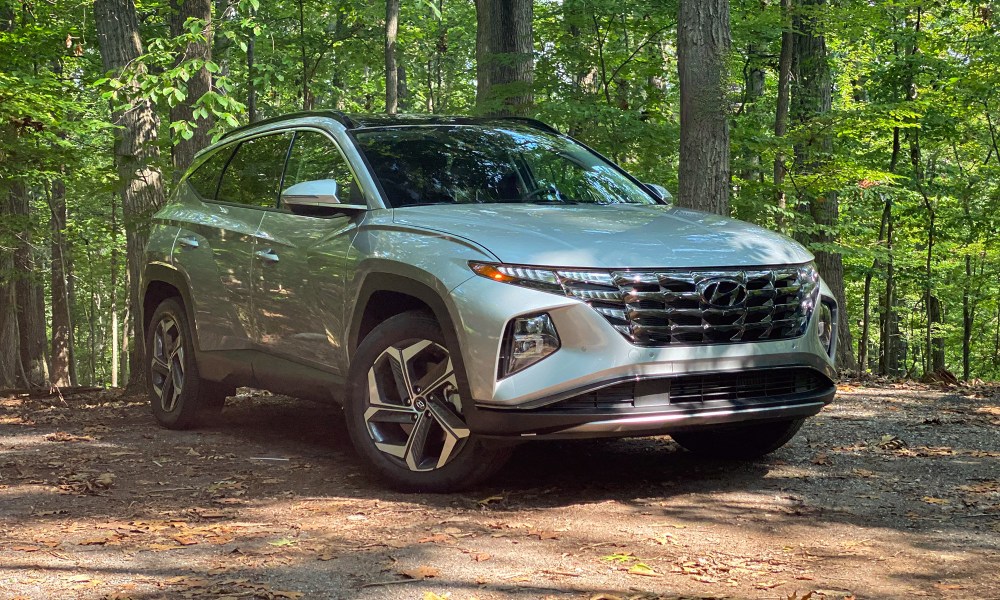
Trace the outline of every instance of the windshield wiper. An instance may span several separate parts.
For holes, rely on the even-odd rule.
[[[571,200],[559,200],[551,199],[549,200],[531,200],[529,203],[539,205],[573,205],[580,204],[579,202]]]

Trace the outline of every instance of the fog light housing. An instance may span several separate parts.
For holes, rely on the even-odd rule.
[[[498,378],[502,378],[523,370],[556,352],[560,347],[560,341],[554,324],[548,312],[517,317],[511,320],[506,327],[498,369]]]
[[[833,357],[834,348],[837,324],[836,319],[836,304],[830,299],[826,298],[822,298],[818,308],[817,323],[817,335],[822,346],[829,356]]]

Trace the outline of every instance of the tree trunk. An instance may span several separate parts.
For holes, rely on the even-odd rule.
[[[792,71],[793,81],[790,114],[810,134],[794,146],[797,173],[810,174],[822,172],[830,160],[833,148],[833,140],[828,128],[818,122],[829,113],[832,103],[832,81],[824,35],[819,29],[815,9],[826,6],[826,0],[803,0],[802,6],[810,9],[795,16]],[[823,248],[815,250],[816,263],[820,273],[830,287],[840,308],[837,366],[841,369],[854,369],[856,365],[845,296],[842,258],[840,253],[827,250],[836,241],[830,230],[838,225],[839,213],[837,192],[830,190],[804,190],[800,193],[798,210],[806,213],[807,221],[819,226],[818,231],[798,235],[801,241],[809,246]]]
[[[67,281],[71,274],[68,244],[65,236],[66,216],[65,186],[62,179],[55,179],[52,185],[50,200],[51,262],[51,307],[52,311],[51,330],[51,385],[59,387],[68,387],[72,385],[71,370],[73,355],[73,330],[70,309],[70,301]]]
[[[794,32],[791,19],[792,0],[781,0],[784,27],[782,32],[778,72],[778,83],[774,130],[775,136],[779,143],[783,143],[783,139],[786,134],[790,100],[790,83],[791,71],[794,49]],[[784,212],[787,208],[787,198],[783,187],[786,171],[784,153],[780,148],[775,157],[773,172],[773,180],[778,211],[777,223],[778,229],[784,229],[785,216]]]
[[[191,164],[196,153],[211,144],[209,132],[213,125],[213,120],[210,114],[196,119],[193,115],[196,102],[205,94],[212,90],[212,74],[204,67],[190,74],[190,79],[186,82],[187,95],[183,101],[170,108],[170,120],[174,122],[187,121],[193,129],[193,135],[189,140],[179,136],[174,141],[172,156],[174,169],[173,178],[175,184]],[[210,61],[212,57],[211,33],[212,29],[212,0],[170,0],[171,11],[170,34],[175,37],[186,32],[185,23],[189,17],[202,20],[207,25],[198,41],[187,44],[184,53],[184,59],[189,60],[197,58]]]
[[[963,289],[963,340],[962,351],[963,373],[963,380],[968,381],[970,377],[970,363],[972,332],[974,321],[974,311],[970,296],[970,287],[973,276],[973,271],[970,254],[966,254],[965,258],[966,280]]]
[[[118,298],[119,273],[118,266],[120,258],[117,243],[113,242],[111,249],[110,272],[110,309],[112,325],[111,341],[112,345],[111,386],[117,388],[119,384],[119,341],[118,337],[119,331]],[[113,240],[117,239],[118,232],[117,203],[113,194],[110,201],[111,215],[110,224]]]
[[[725,0],[680,0],[678,23],[678,66],[680,89],[680,158],[678,176],[678,205],[724,215],[729,215],[730,166],[728,117],[725,102],[725,60],[730,47],[729,2]]]
[[[25,388],[45,386],[48,378],[48,370],[45,361],[46,331],[44,319],[44,304],[39,304],[36,266],[33,248],[33,228],[28,191],[22,182],[12,181],[9,199],[11,212],[9,224],[14,228],[14,250],[12,280],[15,287],[17,323],[20,347],[17,376]]]
[[[14,190],[7,190],[0,199],[0,389],[10,389],[18,387],[18,379],[20,372],[20,343],[17,318],[17,273],[15,269],[14,253],[8,249],[16,246],[16,221],[14,217],[16,201]]]
[[[480,114],[501,115],[524,115],[530,112],[533,102],[533,0],[476,0],[477,26],[476,54],[477,64],[477,86],[476,109]]]
[[[396,60],[396,50],[400,4],[400,0],[386,0],[385,52],[386,105],[386,114],[395,115],[398,110],[398,72]]]
[[[247,106],[248,122],[253,123],[258,120],[257,109],[257,93],[255,81],[255,49],[256,35],[254,27],[249,27],[248,33],[246,57],[247,73]],[[252,20],[256,17],[256,11],[250,6],[250,16]]]
[[[873,262],[872,266],[865,275],[863,301],[863,311],[862,332],[858,347],[858,368],[859,374],[864,375],[868,370],[868,348],[870,340],[870,324],[871,316],[870,311],[872,282],[874,274],[881,269],[881,261],[877,256]],[[891,210],[890,200],[885,199],[883,213],[881,219],[877,245],[881,247],[884,242],[886,230]]]
[[[156,141],[159,120],[150,101],[139,98],[138,89],[134,88],[122,90],[131,95],[129,109],[112,115],[114,122],[122,128],[116,132],[115,155],[121,193],[126,239],[127,266],[129,289],[129,303],[132,322],[131,330],[137,337],[131,354],[128,387],[135,390],[145,387],[145,354],[142,339],[142,303],[139,286],[143,263],[143,253],[148,237],[148,224],[151,214],[165,202],[161,174],[156,164],[160,154]],[[105,70],[119,71],[133,62],[142,52],[134,0],[95,0],[95,17],[101,54]]]
[[[406,70],[404,64],[399,64],[397,70],[397,96],[398,110],[406,113],[409,109],[409,96],[407,84]]]

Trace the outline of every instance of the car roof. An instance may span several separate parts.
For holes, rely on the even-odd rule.
[[[360,130],[368,128],[431,125],[471,125],[498,126],[519,123],[551,133],[560,133],[555,128],[541,121],[525,117],[482,117],[410,114],[397,115],[379,114],[350,114],[333,110],[315,110],[291,113],[255,122],[232,130],[224,134],[221,139],[227,139],[244,131],[264,125],[280,123],[284,121],[312,117],[331,118],[341,123],[349,130]]]

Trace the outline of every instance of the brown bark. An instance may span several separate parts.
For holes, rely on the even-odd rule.
[[[479,113],[498,115],[524,115],[530,112],[533,101],[533,0],[476,0],[477,24],[477,88],[476,109]]]
[[[59,387],[66,387],[74,385],[71,375],[71,368],[73,360],[73,331],[70,310],[70,301],[67,281],[71,274],[68,244],[65,236],[66,216],[65,187],[61,179],[56,179],[52,185],[50,201],[51,269],[51,304],[52,312],[51,329],[52,333],[51,344],[51,385]]]
[[[174,170],[174,182],[176,183],[190,165],[196,153],[211,143],[209,132],[214,123],[211,114],[196,119],[193,115],[196,102],[205,94],[211,91],[212,81],[211,73],[204,67],[190,74],[190,79],[186,82],[187,95],[183,101],[170,108],[170,120],[174,122],[187,121],[193,129],[193,136],[186,140],[181,137],[175,138],[172,154]],[[212,0],[171,0],[170,4],[172,11],[170,23],[171,35],[176,37],[185,32],[185,23],[188,18],[196,18],[206,22],[206,28],[198,41],[187,43],[182,60],[189,60],[198,58],[208,61],[212,59],[211,31],[212,15]]]
[[[0,198],[0,389],[16,387],[20,368],[20,348],[17,318],[16,272],[14,266],[14,253],[12,249],[16,247],[16,227],[12,226],[15,201],[13,190],[6,190]]]
[[[796,171],[805,174],[820,173],[829,162],[833,149],[833,140],[827,128],[815,126],[832,110],[832,82],[824,35],[818,28],[815,9],[826,5],[826,0],[803,0],[802,5],[811,9],[795,16],[792,70],[793,81],[790,114],[801,125],[812,133],[794,146]],[[840,253],[820,249],[815,251],[816,263],[821,275],[830,287],[840,308],[838,335],[840,339],[838,345],[837,366],[842,369],[856,368],[845,294],[842,258]],[[819,226],[818,231],[797,236],[803,243],[827,248],[836,241],[830,230],[838,225],[839,216],[838,197],[835,191],[803,190],[799,198],[799,211],[805,213],[807,220]]]
[[[13,182],[10,195],[11,223],[16,227],[12,277],[15,287],[17,322],[20,346],[18,371],[17,376],[26,387],[44,386],[48,379],[48,370],[45,359],[46,333],[44,318],[44,305],[38,295],[37,272],[33,250],[33,223],[31,218],[28,191],[22,182]]]
[[[399,0],[386,0],[385,56],[386,102],[386,113],[392,115],[398,113],[398,70],[396,60],[396,48],[398,32],[400,5]]]
[[[774,129],[775,136],[780,143],[786,134],[790,100],[790,84],[791,70],[794,48],[794,31],[792,27],[791,16],[792,0],[782,0],[782,7],[784,27],[782,32],[778,73],[778,85]],[[783,228],[785,219],[783,213],[787,207],[787,201],[785,192],[783,188],[786,170],[784,153],[779,149],[775,157],[773,172],[773,180],[776,197],[776,204],[779,210],[777,222],[779,229]]]
[[[131,330],[136,336],[130,356],[130,363],[128,387],[138,389],[145,386],[145,354],[142,339],[142,305],[139,286],[143,263],[143,253],[148,237],[148,221],[153,212],[164,203],[164,197],[161,173],[155,165],[159,156],[156,139],[159,120],[150,102],[140,97],[136,87],[126,87],[124,91],[131,106],[128,110],[115,112],[112,120],[122,128],[116,132],[115,155],[121,193],[125,229],[130,311],[132,320]],[[101,54],[105,69],[117,72],[132,64],[142,51],[134,0],[95,0],[94,10]]]
[[[870,339],[870,325],[871,317],[870,310],[872,283],[873,277],[876,272],[881,270],[881,261],[877,256],[873,262],[872,266],[865,275],[863,301],[862,333],[858,346],[858,370],[860,374],[865,374],[868,369],[868,347]],[[882,246],[891,213],[891,202],[886,198],[881,219],[877,245]]]
[[[724,215],[729,214],[730,163],[729,152],[729,132],[725,99],[725,59],[730,47],[729,0],[680,0],[678,26],[678,65],[680,88],[680,158],[678,176],[678,205]]]

